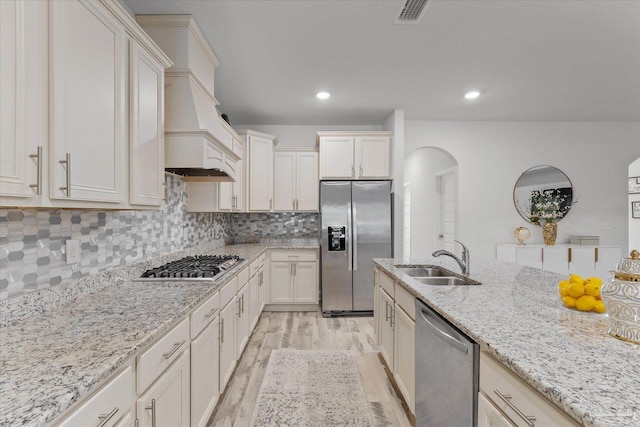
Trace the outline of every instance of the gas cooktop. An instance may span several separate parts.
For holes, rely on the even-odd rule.
[[[210,256],[189,256],[146,271],[142,275],[137,281],[210,281],[243,260],[239,256],[229,255],[222,256],[218,255]]]

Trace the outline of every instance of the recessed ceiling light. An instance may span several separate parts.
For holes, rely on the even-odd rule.
[[[322,92],[318,92],[316,95],[317,98],[322,100],[327,99],[331,96],[330,93],[325,91],[320,91]]]
[[[467,92],[464,96],[466,100],[467,99],[469,100],[478,98],[480,96],[480,92],[476,91],[469,91],[471,92]]]

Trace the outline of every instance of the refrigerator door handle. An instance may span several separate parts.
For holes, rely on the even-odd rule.
[[[347,232],[346,230],[347,238],[348,262],[348,271],[352,271],[353,265],[353,252],[352,254],[353,249],[352,240],[353,236],[352,229],[352,204],[350,201],[347,205]]]
[[[357,237],[357,206],[355,202],[352,203],[353,221],[352,219],[353,224],[352,229],[353,251],[353,271],[357,271],[358,259],[357,250],[358,246]]]

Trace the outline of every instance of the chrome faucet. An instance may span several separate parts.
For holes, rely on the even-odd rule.
[[[445,250],[438,250],[432,253],[432,257],[438,257],[442,255],[448,256],[453,258],[457,262],[461,269],[464,275],[468,275],[470,270],[470,261],[469,250],[464,244],[459,241],[455,240],[455,242],[459,243],[462,247],[462,259],[458,258],[455,254]]]

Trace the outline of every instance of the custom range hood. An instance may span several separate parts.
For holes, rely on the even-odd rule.
[[[219,117],[215,106],[219,104],[214,95],[214,68],[219,65],[218,58],[196,22],[191,15],[137,15],[136,20],[156,43],[173,61],[174,65],[165,71],[165,170],[180,175],[185,176],[185,180],[212,181],[235,181],[236,165],[242,154],[242,144],[240,138],[230,126]]]

